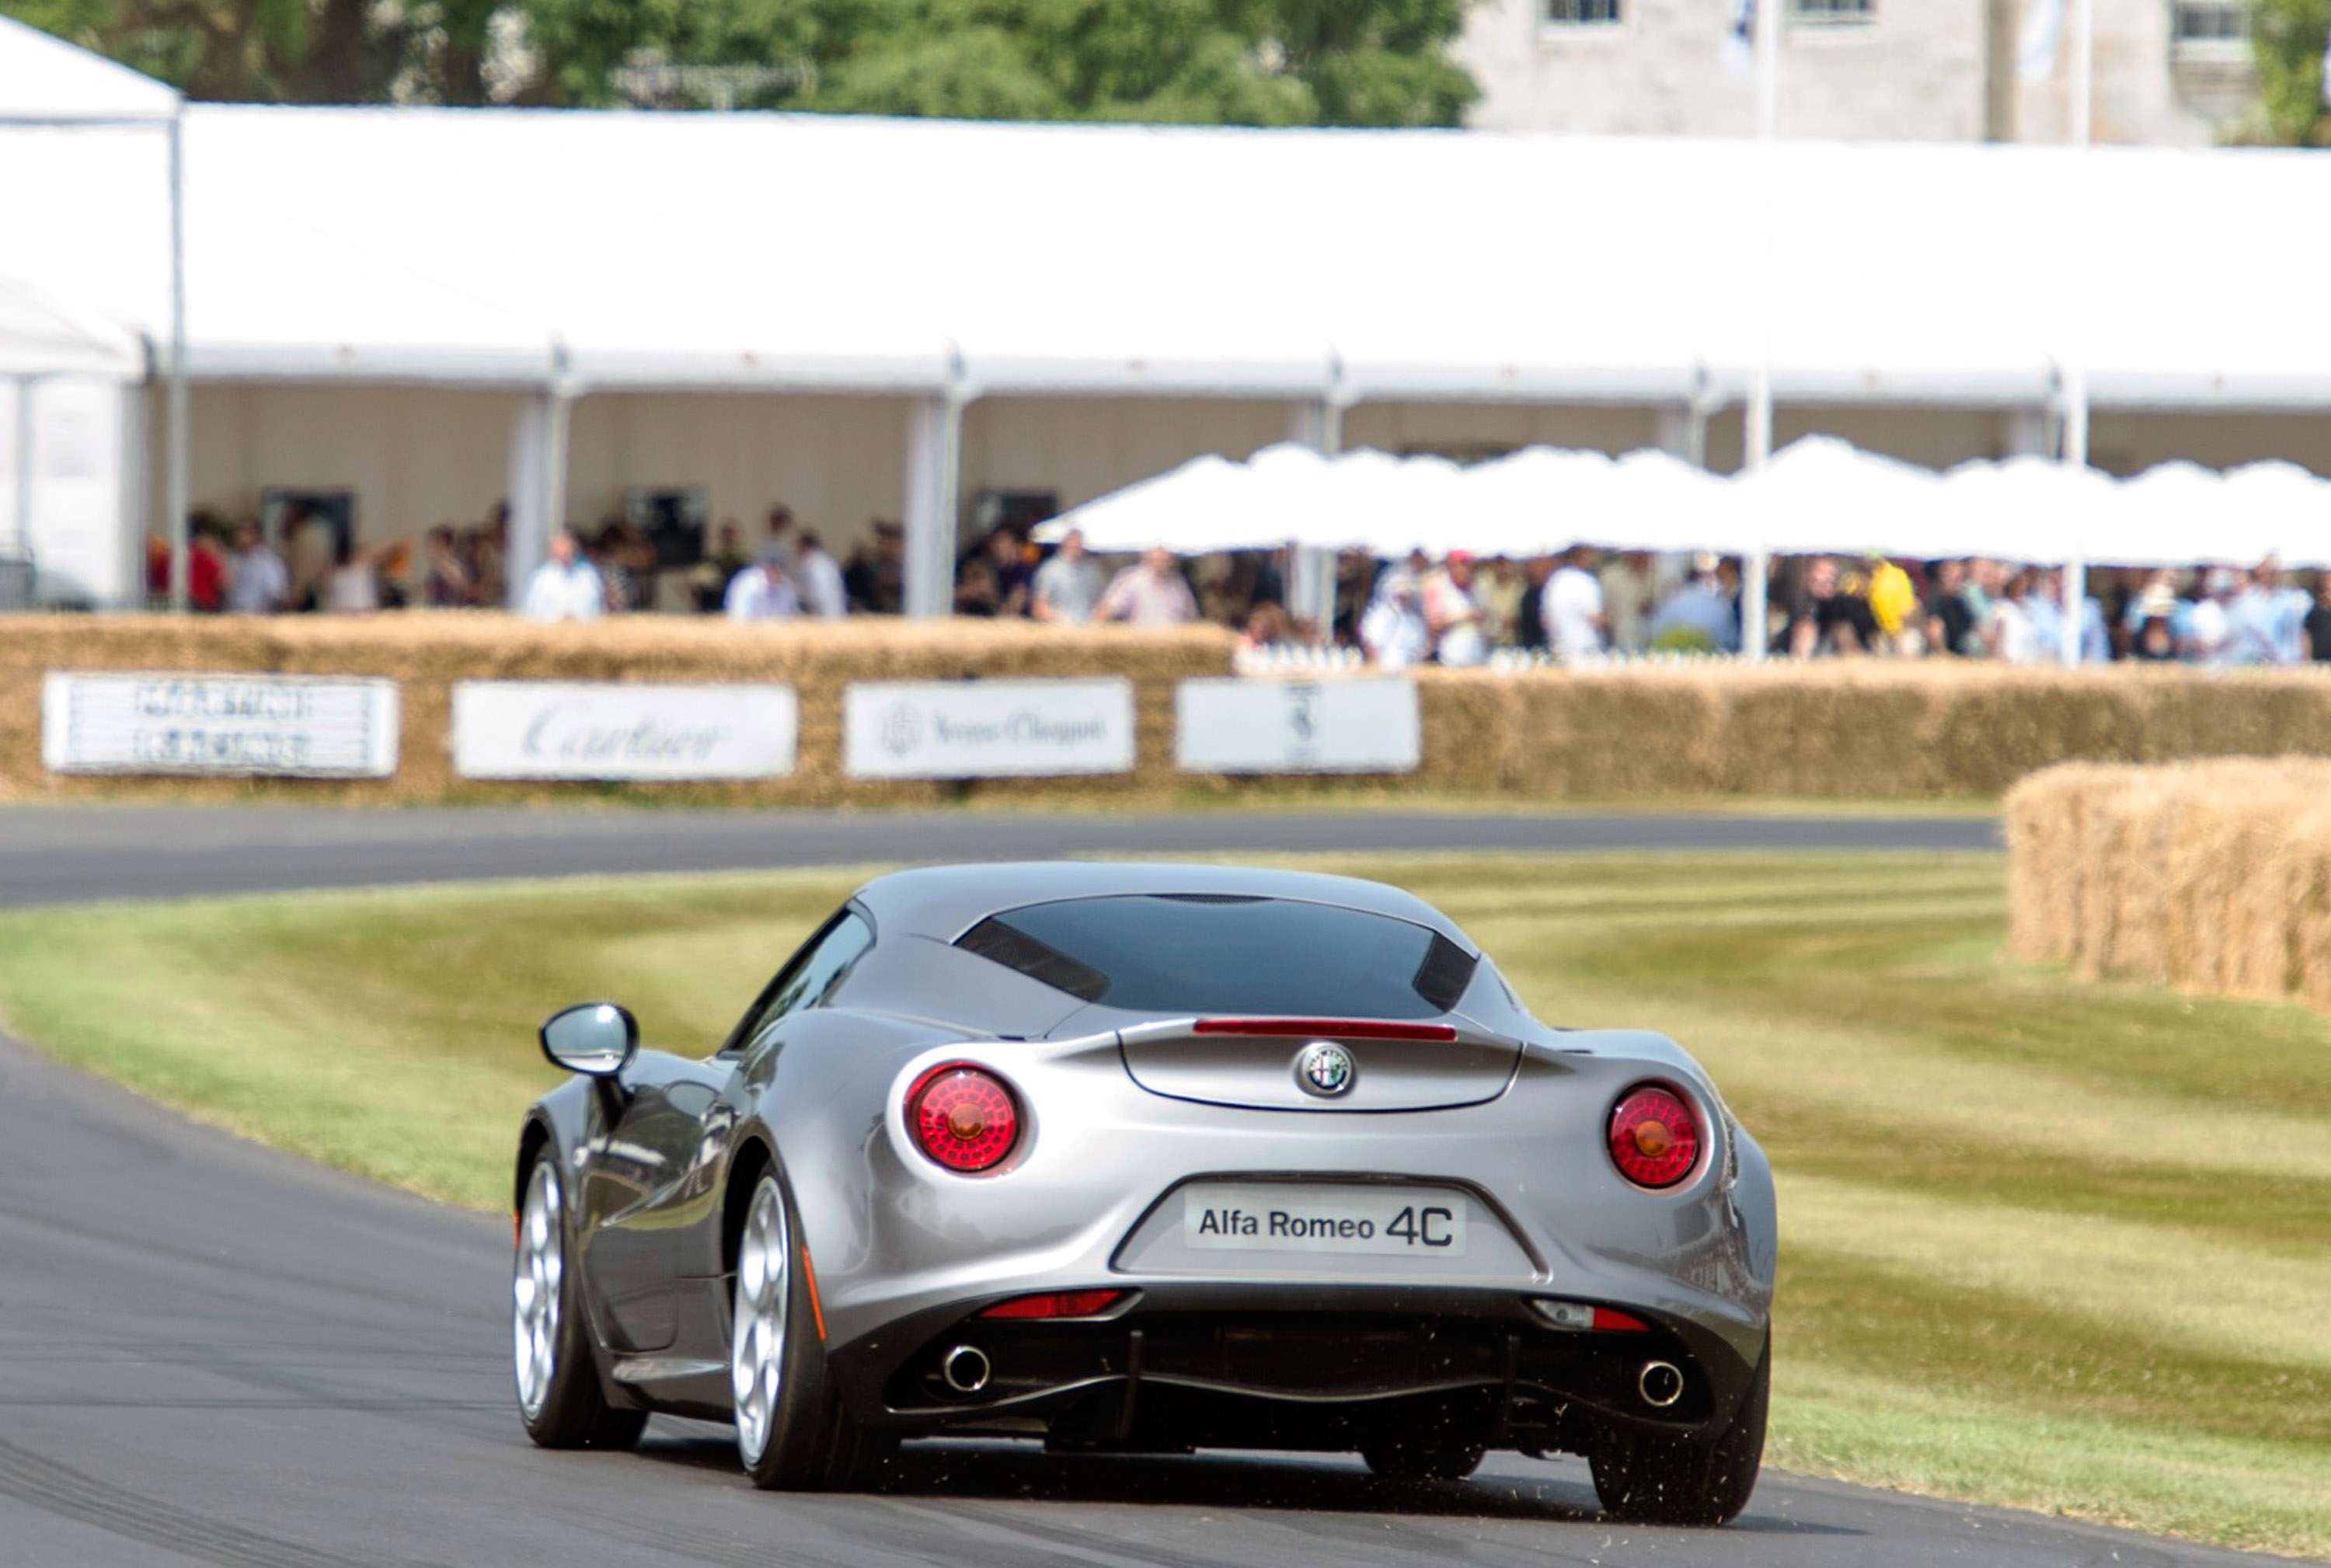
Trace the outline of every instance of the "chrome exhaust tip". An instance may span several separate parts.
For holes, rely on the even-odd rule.
[[[1662,1360],[1646,1363],[1639,1373],[1638,1383],[1640,1396],[1648,1406],[1656,1409],[1664,1409],[1673,1406],[1682,1396],[1685,1386],[1684,1376],[1676,1366]]]
[[[991,1363],[986,1354],[975,1346],[961,1344],[947,1353],[941,1363],[941,1376],[947,1387],[956,1392],[967,1395],[979,1393],[988,1385],[992,1373]]]

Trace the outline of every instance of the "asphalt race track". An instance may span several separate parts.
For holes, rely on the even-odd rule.
[[[1425,850],[1508,851],[1815,849],[1933,851],[1998,850],[1996,821],[1973,816],[1897,817],[1426,814],[1384,812],[1145,813],[730,812],[712,810],[603,811],[40,806],[0,811],[0,906],[197,896],[382,883],[945,860],[1037,859],[1073,854],[1268,853]]]
[[[637,1455],[570,1455],[535,1450],[519,1427],[508,1386],[507,1221],[434,1207],[200,1127],[0,1040],[0,1563],[11,1568],[477,1568],[504,1564],[833,1568],[1345,1568],[1348,1565],[1561,1563],[1796,1568],[2257,1563],[2243,1555],[1768,1473],[1743,1521],[1719,1533],[1618,1529],[1600,1520],[1584,1463],[1496,1458],[1471,1484],[1385,1488],[1350,1459],[1206,1455],[1186,1459],[1052,1458],[997,1444],[911,1447],[879,1493],[825,1497],[763,1496],[741,1480],[725,1429],[658,1421]],[[446,878],[1009,855],[1104,849],[1625,848],[1805,843],[1942,850],[1996,843],[1990,822],[1609,818],[807,816],[36,810],[0,813],[0,903]]]

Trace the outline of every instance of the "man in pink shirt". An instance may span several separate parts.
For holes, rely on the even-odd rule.
[[[1180,625],[1198,619],[1198,608],[1188,585],[1177,569],[1172,552],[1161,546],[1146,550],[1141,562],[1121,571],[1104,592],[1094,613],[1096,622],[1121,620],[1134,625],[1154,627]]]

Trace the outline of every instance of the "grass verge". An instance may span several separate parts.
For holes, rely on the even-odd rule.
[[[2001,960],[2004,869],[1996,856],[1343,858],[1322,865],[1400,882],[1450,910],[1494,955],[1542,1017],[1665,1029],[1698,1052],[1773,1154],[1783,1188],[1784,1259],[1772,1460],[1790,1468],[2241,1545],[2331,1558],[2331,1020],[2297,1007],[2203,1000],[2131,985],[2088,986]],[[556,1079],[531,1042],[538,1017],[560,1003],[604,993],[630,1002],[656,1041],[709,1050],[782,955],[861,876],[815,873],[328,894],[0,915],[0,1003],[11,1029],[60,1056],[224,1126],[417,1191],[480,1207],[505,1203],[509,1131],[523,1103]]]

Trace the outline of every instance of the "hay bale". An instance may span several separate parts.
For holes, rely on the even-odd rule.
[[[2026,961],[2070,964],[2083,977],[2126,976],[2231,996],[2331,998],[2331,762],[2315,758],[2228,759],[2138,766],[2072,765],[2047,770],[2016,785],[2005,802],[2010,863],[2010,954]]]

